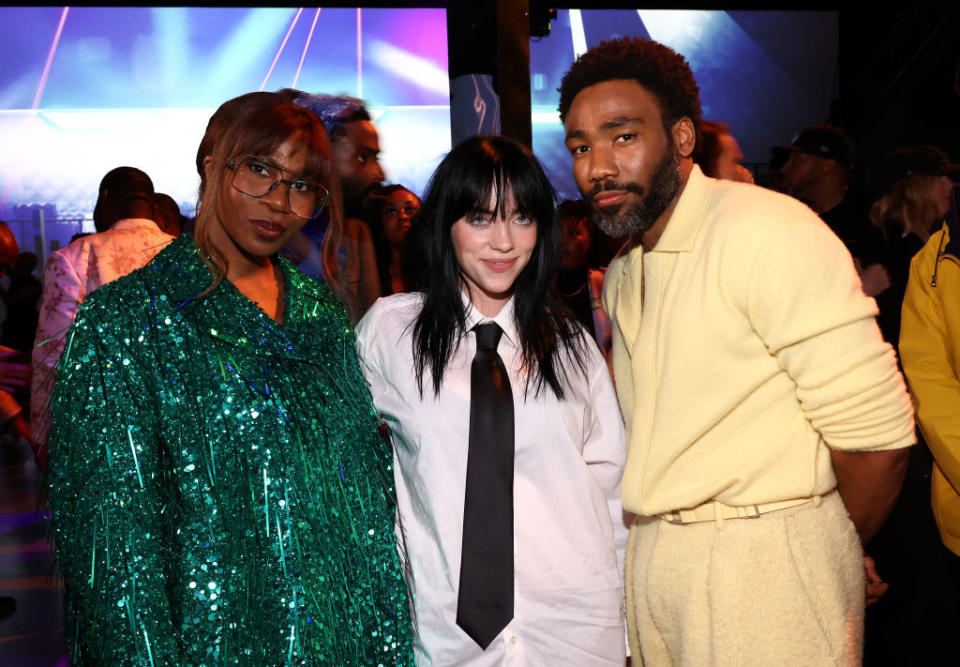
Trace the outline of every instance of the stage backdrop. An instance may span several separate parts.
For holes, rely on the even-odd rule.
[[[727,122],[742,147],[746,162],[760,168],[770,159],[770,146],[790,143],[798,130],[807,125],[825,121],[836,89],[838,39],[837,12],[789,11],[638,10],[560,10],[549,37],[531,43],[531,68],[533,148],[562,197],[579,198],[570,170],[571,159],[565,148],[563,130],[557,114],[558,90],[563,75],[577,55],[607,39],[622,37],[648,37],[668,45],[686,57],[699,84],[704,119]]]
[[[365,99],[380,131],[383,163],[388,179],[421,192],[430,174],[450,146],[449,91],[445,10],[431,9],[390,9],[246,8],[0,7],[0,219],[9,221],[22,246],[45,256],[51,247],[63,246],[77,231],[92,231],[91,215],[101,177],[111,168],[125,164],[141,168],[152,177],[157,190],[171,194],[188,216],[193,214],[199,180],[195,166],[196,150],[210,115],[224,101],[245,92],[293,87],[310,92],[343,93]]]

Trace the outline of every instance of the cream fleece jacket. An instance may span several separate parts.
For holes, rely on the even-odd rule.
[[[714,500],[738,507],[825,494],[837,485],[828,449],[877,450],[906,447],[914,443],[913,412],[892,348],[883,341],[875,321],[876,303],[863,294],[851,257],[841,242],[813,212],[796,200],[755,186],[709,179],[695,166],[662,236],[649,253],[638,247],[609,265],[603,300],[613,324],[613,362],[618,394],[628,433],[629,455],[623,483],[624,507],[645,516],[692,507]]]

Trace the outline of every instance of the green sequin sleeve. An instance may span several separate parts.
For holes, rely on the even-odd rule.
[[[98,664],[167,664],[160,656],[176,656],[176,636],[165,594],[160,520],[165,504],[157,474],[160,454],[151,403],[140,376],[145,361],[130,354],[130,341],[99,316],[100,311],[84,306],[70,331],[60,363],[53,407],[53,427],[50,437],[50,503],[66,601],[65,633],[74,662]]]

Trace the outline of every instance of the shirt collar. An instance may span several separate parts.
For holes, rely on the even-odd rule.
[[[135,228],[150,227],[160,231],[160,228],[158,224],[151,220],[143,218],[127,218],[125,219],[121,219],[114,223],[110,228],[112,230],[133,229]]]
[[[703,174],[699,166],[695,164],[681,193],[676,206],[652,252],[689,252],[692,248],[704,217],[702,214],[707,202],[711,180]]]
[[[461,290],[461,297],[463,301],[465,310],[465,330],[470,331],[475,324],[491,321],[496,322],[503,331],[505,336],[514,347],[520,347],[516,329],[514,315],[514,296],[507,301],[496,316],[491,318],[484,315],[473,306],[465,292]]]

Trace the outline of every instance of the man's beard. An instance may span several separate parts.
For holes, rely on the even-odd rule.
[[[366,196],[380,184],[377,181],[364,187],[360,181],[351,177],[347,177],[341,176],[341,185],[344,207],[344,216],[350,218],[362,218],[363,214],[363,204]]]
[[[608,211],[593,209],[593,219],[603,232],[614,238],[632,237],[648,230],[671,204],[680,188],[680,155],[671,144],[658,164],[651,180],[648,193],[638,182],[618,183],[611,181],[599,183],[594,187],[589,196],[591,200],[600,192],[607,190],[615,190],[635,193],[640,200],[632,206],[622,204]]]

